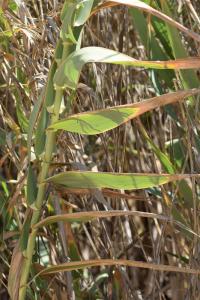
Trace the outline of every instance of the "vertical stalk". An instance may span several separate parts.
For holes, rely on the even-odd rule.
[[[52,157],[54,147],[56,140],[56,132],[48,130],[47,133],[45,147],[44,156],[41,167],[41,171],[39,177],[37,199],[36,197],[35,208],[32,216],[31,223],[31,227],[38,222],[40,217],[42,205],[45,199],[46,185],[44,182],[48,175],[49,167]],[[33,230],[30,235],[28,240],[27,247],[21,274],[19,294],[19,300],[25,300],[26,296],[27,284],[28,279],[34,251],[36,238],[37,234],[37,230]],[[56,88],[55,99],[53,106],[53,110],[51,114],[50,124],[52,124],[58,120],[63,93],[63,88]],[[59,64],[69,55],[71,48],[71,42],[63,42],[63,47],[62,58],[59,63]]]
[[[49,170],[49,166],[51,161],[55,143],[56,141],[56,132],[49,130],[46,134],[46,141],[45,146],[44,155],[41,166],[41,171],[38,178],[38,191],[34,209],[31,221],[31,227],[38,222],[41,214],[42,206],[44,202],[45,198],[46,188],[45,179],[47,178]],[[60,42],[62,43],[62,56],[58,58],[56,53],[54,59],[58,66],[63,62],[75,48],[75,44],[73,44],[71,37],[70,39],[71,32],[74,27],[74,18],[76,9],[80,9],[74,1],[67,0],[64,3],[61,13],[62,28],[61,29],[61,38],[58,42],[57,47],[59,50]],[[32,230],[32,232],[30,233],[27,245],[26,252],[21,272],[19,295],[19,300],[25,300],[26,298],[27,283],[30,271],[37,233],[37,230]],[[63,89],[55,87],[55,98],[52,110],[50,114],[50,125],[57,121],[59,117],[60,108],[63,95]],[[83,23],[75,29],[75,37],[78,40],[81,30]],[[47,87],[49,87],[53,90],[52,82],[48,78]],[[45,103],[48,103],[48,93],[46,93]]]
[[[46,141],[44,158],[42,163],[41,172],[39,178],[39,185],[37,197],[35,205],[36,209],[34,210],[31,222],[31,226],[37,223],[39,219],[43,202],[45,197],[46,185],[44,182],[48,174],[49,166],[52,156],[55,143],[56,133],[52,131],[47,131],[47,137]],[[30,270],[30,267],[32,262],[32,258],[34,250],[37,231],[34,230],[30,235],[28,241],[25,259],[22,268],[22,273],[20,282],[19,299],[24,300],[26,296],[26,286]],[[58,120],[59,116],[60,106],[62,99],[63,92],[62,89],[57,89],[56,92],[54,107],[51,119],[51,124]]]

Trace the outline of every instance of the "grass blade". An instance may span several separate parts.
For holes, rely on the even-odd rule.
[[[124,216],[132,216],[146,218],[151,218],[168,222],[172,222],[178,226],[186,232],[191,235],[199,236],[185,224],[184,220],[180,219],[177,220],[167,216],[159,214],[140,211],[115,210],[112,210],[108,211],[92,211],[72,213],[64,214],[53,216],[48,217],[39,222],[32,227],[33,230],[37,230],[38,228],[52,224],[61,221],[70,223],[77,222],[88,222],[96,219],[105,218]]]
[[[59,272],[77,270],[90,267],[105,266],[124,266],[154,270],[160,271],[173,272],[192,274],[196,274],[196,275],[200,274],[200,270],[196,269],[187,268],[183,267],[179,267],[166,265],[149,263],[140,261],[127,260],[99,259],[101,260],[93,259],[95,260],[90,260],[74,262],[70,262],[54,266],[49,267],[40,272],[38,275],[45,275],[59,273]]]
[[[101,47],[86,47],[72,53],[59,67],[54,77],[54,83],[56,88],[63,88],[67,87],[72,89],[76,88],[82,68],[84,64],[93,62],[100,63],[104,63],[117,64],[127,66],[139,67],[161,69],[195,69],[200,67],[200,58],[196,57],[184,59],[171,60],[167,61],[144,61],[135,59],[129,56],[116,51]]]
[[[135,216],[149,218],[154,218],[166,221],[172,221],[171,219],[163,215],[156,214],[152,213],[137,211],[133,211],[116,210],[112,211],[92,211],[73,213],[64,214],[53,216],[51,216],[44,219],[33,226],[33,230],[43,226],[50,225],[50,224],[62,221],[71,223],[74,222],[87,222],[96,219],[103,218],[107,218],[119,216]]]
[[[106,109],[89,112],[82,113],[70,116],[66,119],[57,122],[51,125],[49,129],[59,130],[60,129],[81,134],[93,135],[102,133],[117,127],[122,124],[144,113],[157,107],[173,103],[182,99],[188,96],[194,95],[200,91],[200,90],[196,89],[186,91],[181,91],[167,94],[156,97],[130,105],[125,105],[113,107]]]
[[[126,190],[143,189],[161,185],[178,180],[179,180],[192,176],[185,174],[157,174],[135,173],[113,173],[93,172],[87,171],[83,172],[79,171],[67,171],[69,172],[64,172],[54,176],[47,179],[46,178],[46,182],[50,182],[56,184],[62,185],[70,189],[75,188],[87,188],[91,189],[98,188],[103,188],[122,189]]]

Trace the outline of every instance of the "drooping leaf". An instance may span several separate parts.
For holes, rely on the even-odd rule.
[[[138,109],[130,106],[125,106],[123,107],[115,107],[103,110],[84,113],[79,114],[71,116],[68,118],[61,121],[55,123],[48,128],[51,129],[56,129],[54,130],[63,129],[72,132],[83,134],[92,135],[99,134],[106,131],[110,130],[138,115]]]
[[[152,218],[168,222],[173,222],[185,232],[187,232],[189,236],[193,236],[194,235],[199,237],[196,233],[183,222],[183,223],[179,220],[173,219],[164,215],[139,211],[115,210],[110,210],[108,211],[92,211],[73,213],[64,214],[53,216],[48,217],[39,222],[32,227],[33,230],[37,230],[40,227],[49,225],[53,223],[56,223],[61,221],[70,223],[75,222],[86,222],[91,221],[96,219],[105,218],[124,216],[134,216],[146,218]]]
[[[101,172],[79,171],[67,171],[69,172],[64,172],[54,176],[46,179],[46,182],[51,182],[55,184],[63,185],[67,188],[88,188],[92,189],[99,188],[103,188],[122,189],[126,190],[143,189],[161,185],[174,181],[179,180],[189,177],[191,175],[183,174],[156,174],[134,173],[115,173]]]
[[[113,107],[106,109],[96,111],[80,113],[69,117],[66,119],[57,122],[51,125],[48,129],[53,129],[55,130],[62,129],[67,131],[90,135],[99,134],[106,131],[110,130],[144,113],[157,107],[173,103],[193,94],[198,93],[200,90],[196,89],[186,91],[181,91],[167,94],[156,97],[130,105],[125,105]]]
[[[46,226],[53,223],[62,221],[71,223],[72,222],[86,222],[90,221],[94,219],[105,218],[120,216],[136,216],[140,217],[153,218],[168,221],[172,221],[171,218],[165,217],[167,216],[152,213],[137,211],[113,210],[115,211],[89,211],[85,212],[71,213],[52,216],[46,218],[41,221],[35,225],[34,224],[33,229],[36,229],[43,226]]]
[[[72,89],[76,88],[82,68],[85,64],[90,62],[103,63],[117,64],[126,66],[143,67],[147,68],[164,69],[189,69],[193,68],[195,69],[200,67],[200,58],[196,57],[184,59],[164,61],[143,61],[135,59],[129,56],[116,51],[105,48],[99,47],[85,47],[73,52],[70,56],[62,62],[55,74],[54,79],[54,83],[56,88],[63,88],[68,87]]]
[[[52,266],[49,267],[40,272],[38,275],[43,275],[52,274],[65,271],[69,271],[81,269],[90,267],[105,266],[112,266],[117,265],[122,266],[122,265],[131,267],[148,269],[161,271],[172,272],[184,273],[193,274],[200,274],[200,270],[198,269],[194,269],[183,267],[179,267],[167,265],[149,263],[140,261],[127,260],[99,259],[95,259],[93,260],[89,260],[74,262],[70,262],[58,265]]]

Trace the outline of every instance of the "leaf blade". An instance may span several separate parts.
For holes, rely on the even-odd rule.
[[[135,173],[114,173],[102,172],[80,171],[67,171],[69,172],[64,172],[56,175],[52,177],[46,179],[46,182],[51,182],[55,184],[63,185],[67,188],[87,188],[91,189],[98,188],[104,188],[121,189],[128,190],[141,189],[148,188],[165,184],[174,181],[183,179],[188,177],[191,175],[183,174],[157,174]]]
[[[48,129],[58,130],[60,129],[81,134],[92,135],[99,134],[115,128],[124,123],[144,113],[157,107],[173,103],[182,99],[186,97],[194,94],[200,92],[197,88],[192,90],[175,92],[148,99],[131,105],[124,105],[112,107],[105,109],[90,112],[86,112],[70,116],[66,119],[61,120],[51,125]]]
[[[167,217],[166,216],[152,213],[137,211],[117,210],[112,210],[108,211],[88,211],[73,213],[64,214],[47,217],[33,226],[33,230],[43,226],[49,225],[53,223],[62,221],[71,223],[74,222],[87,222],[95,219],[106,218],[121,216],[136,216],[150,218],[154,218],[167,221],[172,221],[171,218]]]
[[[126,260],[100,259],[96,259],[92,260],[88,260],[75,262],[70,262],[62,264],[56,266],[52,266],[45,269],[37,275],[43,275],[52,274],[64,271],[69,271],[81,269],[90,267],[101,266],[105,266],[122,265],[131,267],[142,268],[161,271],[175,272],[184,273],[196,274],[200,274],[200,271],[195,269],[185,268],[166,265],[156,264],[130,260]]]
[[[81,70],[86,63],[93,63],[91,62],[100,63],[118,64],[120,65],[138,67],[150,68],[161,69],[195,69],[200,67],[200,57],[163,61],[144,61],[135,59],[129,56],[119,52],[105,48],[101,47],[85,47],[73,52],[68,58],[63,61],[56,72],[54,78],[54,82],[55,88],[63,88],[67,87],[72,89],[76,88],[79,78]]]

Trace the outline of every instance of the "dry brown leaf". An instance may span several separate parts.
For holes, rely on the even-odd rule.
[[[21,270],[24,258],[22,252],[21,253],[19,246],[19,242],[14,249],[11,262],[9,273],[8,282],[8,291],[11,298],[11,300],[18,300],[19,294],[20,280]]]

